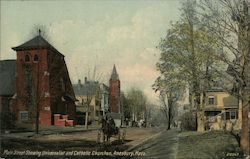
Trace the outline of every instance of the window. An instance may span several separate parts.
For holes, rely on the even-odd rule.
[[[20,111],[20,120],[23,121],[27,121],[28,119],[28,112],[26,111]]]
[[[237,119],[238,117],[237,113],[239,112],[236,110],[229,110],[231,111],[226,111],[226,120],[228,120]]]
[[[34,58],[34,62],[38,62],[39,60],[38,55],[35,55]]]
[[[215,100],[214,96],[210,96],[209,98],[208,96],[208,104],[211,105],[215,105]]]
[[[236,112],[234,111],[232,112],[231,113],[230,118],[232,119],[236,119]]]
[[[29,55],[25,55],[25,62],[29,62],[30,60],[30,56]]]

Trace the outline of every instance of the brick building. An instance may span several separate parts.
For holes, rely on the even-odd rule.
[[[116,70],[116,69],[115,65],[114,65],[111,76],[109,82],[109,113],[106,113],[106,116],[111,117],[114,119],[115,123],[116,126],[119,127],[122,125],[122,121],[121,106],[121,98],[120,83],[119,76]]]
[[[112,113],[120,113],[120,82],[118,73],[117,73],[115,65],[114,65],[110,80],[109,81],[109,111]]]
[[[54,114],[61,114],[68,115],[69,119],[75,119],[75,96],[69,76],[66,64],[64,59],[64,55],[62,54],[51,45],[39,34],[39,35],[32,39],[19,46],[12,48],[16,53],[17,58],[16,61],[16,96],[13,102],[13,110],[15,114],[18,124],[22,125],[31,124],[33,125],[35,123],[37,116],[37,112],[39,112],[39,121],[40,125],[50,126],[54,124]]]

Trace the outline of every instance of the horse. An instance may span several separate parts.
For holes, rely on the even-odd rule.
[[[103,134],[103,142],[108,141],[106,142],[110,142],[110,139],[112,135],[116,135],[119,134],[119,130],[115,125],[115,123],[113,119],[111,118],[107,119],[103,118],[102,120],[101,118],[101,126],[102,124],[101,130]]]

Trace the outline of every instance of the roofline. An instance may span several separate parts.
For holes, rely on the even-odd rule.
[[[208,90],[205,92],[223,92],[230,93],[228,91],[224,90]]]
[[[13,47],[11,48],[15,51],[23,51],[28,50],[43,49],[47,49],[53,51],[54,51],[64,57],[66,56],[61,53],[56,49],[52,46],[50,47],[24,47],[26,48],[18,47]]]
[[[16,61],[16,59],[7,59],[3,60],[0,60],[0,62],[7,61]]]

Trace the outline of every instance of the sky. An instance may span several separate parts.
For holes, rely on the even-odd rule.
[[[160,52],[156,47],[159,43],[160,39],[165,37],[171,22],[178,20],[180,13],[180,1],[178,0],[83,0],[71,0],[73,1],[59,0],[46,1],[38,0],[15,0],[9,1],[5,0],[1,0],[0,5],[1,20],[0,27],[1,34],[0,45],[1,60],[8,59],[16,59],[16,54],[11,48],[19,45],[29,40],[37,35],[37,27],[41,27],[45,38],[59,51],[64,54],[69,73],[72,83],[77,83],[78,79],[83,80],[85,76],[107,84],[109,80],[114,63],[120,78],[122,91],[126,91],[133,87],[142,89],[150,102],[157,102],[157,96],[152,89],[152,85],[159,74],[156,70],[156,63],[160,56]]]

